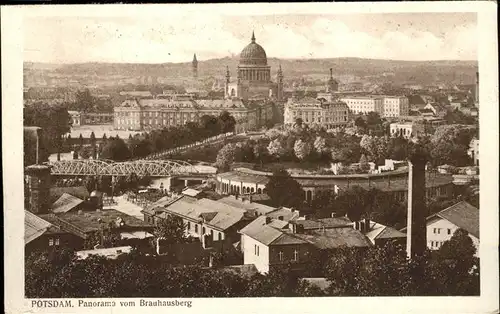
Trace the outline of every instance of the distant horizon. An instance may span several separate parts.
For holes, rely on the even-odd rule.
[[[272,60],[299,61],[322,60],[349,59],[355,59],[368,60],[381,61],[404,62],[418,63],[433,62],[458,62],[465,63],[478,62],[478,60],[472,59],[440,59],[418,60],[389,59],[374,58],[352,57],[336,57],[314,58],[286,58],[268,57],[267,60]],[[67,65],[90,64],[136,64],[147,65],[170,64],[190,64],[192,60],[180,62],[150,62],[152,63],[144,62],[124,62],[102,61],[95,61],[73,62],[52,62],[36,61],[24,60],[23,63],[45,64],[50,65]],[[239,56],[235,56],[233,57],[229,56],[212,58],[208,59],[201,59],[197,57],[197,62],[206,62],[215,60],[230,59],[239,59]]]

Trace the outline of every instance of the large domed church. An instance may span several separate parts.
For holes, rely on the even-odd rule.
[[[283,101],[283,74],[280,66],[277,73],[276,82],[271,81],[271,68],[267,62],[267,56],[264,48],[257,43],[253,32],[251,42],[241,51],[240,55],[239,64],[237,70],[236,80],[231,81],[229,68],[226,69],[225,98],[239,98],[244,100],[253,99],[273,99],[279,101]]]

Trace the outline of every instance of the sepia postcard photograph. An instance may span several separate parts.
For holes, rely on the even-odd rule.
[[[60,5],[2,6],[2,128],[6,313],[82,313],[203,312],[277,313],[498,313],[498,43],[496,2],[445,2],[355,3],[300,3],[116,5]]]

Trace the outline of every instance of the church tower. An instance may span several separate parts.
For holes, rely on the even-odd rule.
[[[277,75],[277,94],[276,96],[278,101],[282,101],[283,99],[283,74],[281,66],[281,64],[280,63]]]
[[[192,72],[193,78],[197,78],[198,76],[198,60],[197,62],[196,54],[194,54],[192,62]]]
[[[230,86],[229,88],[230,80],[230,75],[229,68],[230,67],[226,66],[226,72],[224,88],[225,92],[225,98],[230,98]]]
[[[26,178],[28,186],[29,200],[28,202],[29,210],[30,211],[35,214],[44,214],[49,212],[50,186],[50,180],[51,176],[50,171],[50,166],[39,164],[34,164],[36,165],[31,165],[26,168]]]
[[[333,70],[334,69],[330,68],[330,76],[328,82],[327,81],[326,92],[330,93],[338,91],[338,83],[333,77]]]

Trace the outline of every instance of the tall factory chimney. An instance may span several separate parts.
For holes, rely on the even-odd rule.
[[[475,105],[477,106],[479,103],[479,74],[480,73],[476,72],[476,76],[475,89]]]
[[[421,145],[415,144],[411,147],[408,159],[409,174],[408,179],[408,200],[407,223],[407,253],[409,258],[422,255],[425,251],[427,246],[426,231],[426,219],[428,215],[426,204],[426,195],[425,180],[426,182],[425,168],[427,161],[427,154]]]

